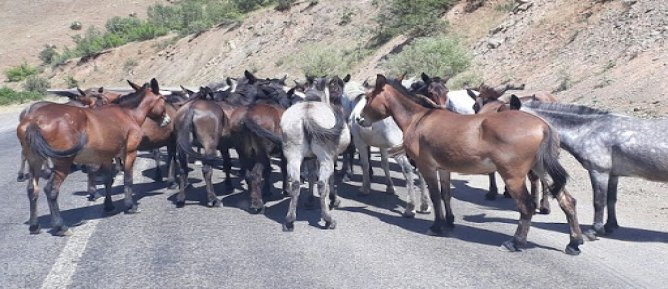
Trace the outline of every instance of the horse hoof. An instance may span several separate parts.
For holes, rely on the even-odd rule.
[[[174,182],[171,182],[170,184],[169,182],[168,189],[176,189],[178,186],[178,184]]]
[[[421,205],[420,209],[416,211],[418,212],[416,213],[425,214],[429,214],[431,213],[431,209],[429,205]]]
[[[509,240],[505,242],[498,248],[502,251],[509,252],[517,252],[521,251],[514,240]]]
[[[336,198],[338,199],[333,200],[335,201],[330,202],[329,209],[332,210],[336,208],[339,208],[341,202],[340,199]]]
[[[67,226],[61,226],[56,228],[55,227],[53,235],[62,237],[71,236],[72,234],[72,233]]]
[[[568,244],[564,252],[568,255],[575,256],[579,255],[581,252],[577,245],[574,245]]]
[[[589,241],[595,241],[599,239],[595,230],[591,229],[589,229],[582,233]]]
[[[290,193],[287,191],[283,190],[282,193],[283,197],[290,197]]]
[[[30,234],[36,235],[41,233],[41,229],[38,223],[37,225],[33,225],[29,226],[29,230]]]
[[[429,229],[427,233],[428,235],[433,236],[439,236],[443,235],[443,231],[441,227],[442,226],[432,225]]]
[[[486,200],[496,200],[497,198],[497,193],[490,192],[486,194],[485,197]]]
[[[177,201],[176,203],[176,207],[179,208],[183,208],[185,205],[185,201]]]
[[[294,230],[294,222],[287,222],[283,224],[283,231],[286,232],[293,232]]]
[[[22,182],[26,181],[28,177],[24,174],[18,174],[17,178],[17,182]]]
[[[332,230],[336,228],[336,221],[334,220],[330,220],[332,221],[325,222],[324,229],[328,229]]]
[[[503,194],[504,198],[512,198],[512,197],[508,191],[505,191]]]
[[[345,173],[341,180],[343,182],[350,182],[351,178],[346,174]]]
[[[551,212],[549,208],[540,208],[539,210],[539,214],[547,215],[551,213],[549,212]]]
[[[407,218],[414,218],[415,216],[415,212],[413,211],[405,211],[402,213],[402,217]]]
[[[249,208],[249,213],[255,215],[262,213],[263,209],[264,208]]]
[[[208,204],[208,206],[213,208],[218,207],[222,206],[221,205],[221,201],[216,198],[217,199],[211,200]]]
[[[610,234],[614,232],[615,230],[619,228],[619,225],[617,224],[606,223],[604,227],[604,229],[606,234]]]
[[[387,187],[386,191],[384,192],[389,195],[394,195],[395,193],[395,189],[392,187]]]
[[[115,210],[115,207],[113,205],[109,204],[105,204],[103,210],[104,208],[104,212],[111,212]]]
[[[137,205],[134,205],[126,209],[125,213],[128,214],[135,214],[139,213],[139,211],[137,207]]]

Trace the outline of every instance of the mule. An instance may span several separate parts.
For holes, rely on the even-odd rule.
[[[145,84],[142,89],[121,98],[118,105],[103,106],[97,109],[83,108],[59,104],[48,104],[36,110],[20,122],[17,128],[17,135],[28,160],[32,175],[27,187],[30,204],[29,230],[33,234],[40,233],[40,228],[37,220],[36,203],[39,191],[37,170],[41,169],[45,159],[50,158],[53,162],[53,170],[44,189],[51,212],[52,225],[54,234],[60,236],[69,235],[69,229],[63,222],[57,200],[60,188],[69,173],[72,164],[77,163],[105,168],[110,171],[113,158],[120,157],[124,159],[124,187],[125,197],[124,201],[126,213],[137,213],[137,205],[133,199],[133,167],[142,135],[141,126],[147,118],[160,119],[163,125],[167,125],[171,120],[165,113],[165,98],[160,94],[158,82],[152,78],[151,85]],[[111,197],[111,174],[106,174],[105,184],[106,192],[104,207],[106,212],[114,209]]]
[[[333,186],[334,178],[334,164],[338,155],[346,149],[350,142],[350,132],[342,112],[342,108],[330,103],[330,95],[324,79],[314,79],[310,88],[305,91],[306,99],[314,99],[314,101],[307,101],[295,104],[287,109],[281,118],[280,126],[282,131],[283,154],[287,161],[288,189],[291,198],[283,229],[285,231],[293,231],[296,218],[296,209],[300,192],[301,165],[305,158],[314,158],[317,163],[318,175],[317,188],[320,196],[321,210],[321,216],[325,223],[324,228],[332,229],[336,228],[336,221],[331,217],[330,209],[338,205],[338,200],[334,194]],[[330,203],[326,204],[329,198]]]
[[[521,110],[534,113],[551,123],[559,133],[561,140],[561,147],[573,155],[584,168],[588,171],[593,190],[594,220],[592,227],[584,234],[591,240],[595,240],[599,236],[609,234],[619,227],[616,211],[618,177],[637,177],[653,181],[668,182],[668,142],[668,119],[640,119],[579,105],[558,103],[546,103],[538,101],[523,102]],[[607,221],[602,223],[607,205]]]
[[[558,150],[559,142],[557,134],[545,121],[530,114],[514,111],[509,111],[492,114],[460,115],[434,106],[428,108],[416,102],[417,97],[406,90],[398,81],[378,75],[375,86],[367,88],[367,102],[359,120],[361,125],[367,126],[390,115],[404,132],[404,147],[409,157],[413,159],[428,185],[436,219],[430,229],[430,234],[441,234],[445,229],[454,227],[454,217],[451,207],[450,171],[469,174],[486,174],[496,171],[500,173],[517,205],[520,214],[519,225],[513,238],[503,243],[501,249],[509,251],[519,251],[521,245],[526,244],[531,219],[535,211],[535,205],[524,183],[526,175],[530,172],[545,180],[547,174],[553,180],[549,190],[557,199],[568,220],[570,231],[570,240],[565,250],[566,254],[578,255],[580,251],[578,247],[583,241],[576,214],[575,199],[567,192],[562,190],[567,181],[568,175],[558,161]],[[516,123],[523,123],[524,133],[516,134]],[[440,193],[436,169],[442,170]]]

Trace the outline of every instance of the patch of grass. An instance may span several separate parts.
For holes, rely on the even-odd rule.
[[[344,26],[352,22],[352,16],[356,15],[355,14],[355,12],[351,9],[347,7],[345,7],[341,15],[341,18],[337,24],[337,25],[342,26]]]
[[[601,79],[600,82],[595,85],[594,88],[597,89],[605,87],[611,84],[612,82],[612,80],[608,78],[608,77],[604,75]]]
[[[24,80],[30,76],[38,74],[40,72],[38,68],[30,65],[25,62],[17,66],[9,68],[5,72],[6,79],[10,82],[16,82]]]
[[[55,48],[56,48],[55,45],[47,45],[49,44],[45,45],[43,50],[39,53],[39,58],[45,65],[49,65],[54,62],[54,60],[58,57],[58,53]]]
[[[24,91],[16,91],[10,88],[6,87],[2,87],[0,90],[0,105],[5,105],[17,103],[23,103],[36,100],[42,99],[43,95],[36,92]]]
[[[472,71],[467,71],[458,74],[454,76],[448,81],[447,86],[449,90],[458,90],[463,89],[467,87],[470,88],[474,88],[483,82],[483,80],[479,73]]]
[[[171,37],[173,38],[163,40],[155,43],[151,46],[157,50],[158,51],[163,50],[168,47],[175,44],[180,39],[177,37]]]
[[[335,75],[346,75],[356,63],[370,54],[371,50],[365,49],[358,47],[350,49],[342,49],[334,45],[315,44],[310,46],[305,47],[302,51],[292,56],[287,59],[291,64],[301,69],[304,74],[312,76]]]
[[[515,5],[515,0],[504,0],[506,1],[502,1],[495,4],[494,7],[495,10],[501,12],[512,12]]]
[[[278,0],[277,3],[277,7],[276,5],[275,10],[280,11],[287,11],[291,9],[292,5],[295,1],[296,0]]]
[[[571,88],[573,84],[573,82],[570,75],[566,69],[562,69],[559,73],[559,83],[557,87],[553,91],[553,93],[555,93],[567,90]]]
[[[439,18],[457,1],[447,0],[417,0],[413,1],[397,0],[375,0],[371,3],[375,6],[382,8],[379,14],[375,17],[376,25],[376,32],[371,44],[375,46],[382,44],[397,35],[406,33],[411,37],[419,37],[435,35],[440,33],[446,28],[446,22]]]
[[[616,63],[614,61],[610,60],[603,66],[602,71],[603,73],[608,71],[616,66]]]
[[[470,64],[471,57],[468,51],[461,45],[459,40],[455,38],[440,36],[442,37],[432,37],[418,38],[412,43],[406,46],[400,53],[391,56],[386,60],[381,63],[381,67],[390,75],[399,75],[406,73],[409,75],[418,75],[423,72],[430,75],[449,76],[455,75],[466,70]]]
[[[137,66],[138,66],[138,62],[131,58],[126,60],[123,67],[123,71],[128,72],[130,71]]]
[[[64,78],[66,85],[67,88],[73,88],[78,87],[78,80],[77,80],[73,77],[68,75]]]
[[[27,78],[23,86],[26,91],[38,93],[42,95],[46,94],[48,88],[50,88],[50,84],[48,80],[48,79],[34,75],[32,75]]]

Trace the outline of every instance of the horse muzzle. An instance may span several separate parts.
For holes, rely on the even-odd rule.
[[[171,119],[169,116],[170,115],[165,114],[162,119],[161,124],[160,122],[160,127],[164,127],[171,123],[172,120]]]

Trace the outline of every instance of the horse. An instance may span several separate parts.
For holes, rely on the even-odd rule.
[[[336,104],[339,100],[331,99],[325,78],[313,79],[309,88],[305,90],[306,99],[315,99],[311,101],[305,101],[291,106],[282,115],[280,125],[282,132],[283,154],[287,161],[288,189],[291,198],[287,215],[282,229],[287,232],[293,231],[296,218],[296,211],[300,190],[301,164],[305,158],[315,158],[318,169],[318,178],[317,185],[321,203],[321,216],[325,222],[324,229],[332,229],[336,228],[336,222],[330,214],[330,210],[337,205],[338,201],[332,189],[334,180],[334,163],[338,155],[346,149],[350,142],[350,132],[342,112],[344,110]],[[330,203],[326,204],[329,196]],[[336,103],[331,105],[332,100]]]
[[[370,194],[370,185],[371,171],[369,159],[369,150],[370,146],[378,147],[381,155],[381,165],[384,171],[386,178],[386,192],[389,194],[395,194],[394,184],[390,176],[388,158],[390,149],[396,162],[400,166],[405,179],[408,193],[408,200],[407,205],[402,215],[410,218],[415,216],[415,213],[430,213],[429,199],[422,177],[418,174],[420,179],[421,203],[418,209],[417,205],[416,188],[414,185],[415,176],[413,172],[413,167],[403,151],[403,133],[391,117],[375,122],[370,127],[364,127],[360,125],[354,120],[358,119],[365,104],[362,97],[354,97],[355,102],[349,117],[353,143],[359,152],[363,175],[362,194],[366,195]],[[348,91],[355,91],[363,97],[364,93],[363,87],[359,84],[360,89],[354,90],[349,88]]]
[[[222,108],[215,102],[211,100],[201,99],[199,94],[205,95],[209,93],[208,88],[202,86],[196,95],[190,96],[191,101],[186,102],[176,113],[174,120],[176,132],[176,142],[178,147],[179,171],[179,190],[176,200],[176,207],[183,207],[185,204],[185,190],[187,186],[188,170],[188,161],[187,157],[193,157],[202,161],[202,174],[205,180],[207,195],[207,205],[211,207],[219,207],[221,203],[214,191],[211,179],[213,174],[212,167],[217,155],[217,151],[227,149],[222,144],[220,140],[230,134],[229,127],[229,120]],[[191,134],[205,151],[202,155],[193,149],[193,143],[190,138]]]
[[[558,200],[570,226],[570,240],[565,250],[566,254],[576,255],[580,253],[579,246],[583,241],[576,214],[575,199],[567,192],[562,190],[567,181],[568,174],[558,161],[558,150],[559,142],[557,134],[548,124],[536,116],[518,111],[508,111],[491,114],[461,115],[442,109],[438,106],[425,107],[417,102],[418,98],[394,79],[386,79],[384,75],[378,74],[375,85],[367,88],[367,102],[358,121],[362,126],[369,126],[375,121],[391,116],[404,132],[404,147],[408,156],[416,162],[417,167],[427,182],[435,214],[435,219],[429,234],[441,234],[445,228],[454,228],[454,217],[451,206],[450,172],[473,174],[499,172],[516,202],[520,214],[519,225],[513,238],[503,243],[500,248],[507,251],[519,251],[521,245],[525,244],[532,217],[535,211],[535,205],[524,183],[526,175],[530,172],[545,180],[547,174],[553,180],[549,190]],[[516,134],[517,123],[523,123],[524,133]],[[439,193],[437,169],[441,170],[441,189]]]
[[[48,104],[36,110],[20,122],[17,128],[17,136],[27,157],[32,174],[27,190],[30,204],[29,232],[37,235],[40,231],[37,219],[36,203],[39,190],[37,173],[41,168],[46,158],[50,158],[54,165],[53,170],[44,189],[51,212],[52,224],[54,235],[63,236],[70,234],[68,227],[64,225],[57,202],[60,187],[67,176],[73,163],[77,163],[95,167],[101,167],[107,171],[111,170],[113,157],[122,157],[124,161],[124,185],[126,213],[137,213],[137,206],[132,197],[133,167],[142,135],[141,126],[147,118],[161,119],[161,125],[167,125],[171,120],[165,113],[165,99],[160,93],[157,80],[152,79],[150,83],[142,86],[141,90],[127,95],[119,99],[118,105],[108,105],[95,109],[76,107],[60,104]],[[105,182],[106,194],[104,204],[105,211],[110,211],[114,209],[111,199],[111,187],[112,179],[110,174],[106,174]]]
[[[641,119],[613,113],[575,104],[547,103],[536,101],[523,102],[521,110],[536,114],[551,123],[559,133],[561,140],[561,147],[574,156],[583,167],[588,171],[593,189],[594,219],[592,227],[584,232],[589,240],[596,240],[598,236],[609,234],[619,227],[616,213],[617,189],[619,176],[637,177],[652,181],[668,182],[668,162],[666,158],[668,154],[668,119]],[[602,223],[607,204],[607,221]]]
[[[508,85],[494,88],[483,84],[478,88],[478,93],[474,93],[471,89],[467,89],[467,94],[476,102],[473,106],[474,111],[479,114],[492,113],[508,110],[518,110],[522,106],[518,102],[533,100],[537,100],[545,102],[556,102],[556,98],[547,92],[540,92],[531,96],[511,99],[511,102],[507,104],[499,99],[508,89],[524,88]],[[543,214],[550,214],[549,194],[545,184],[541,182],[542,188],[542,198],[539,199],[538,189],[539,181],[532,173],[528,175],[530,183],[531,191],[538,208],[538,213]],[[486,199],[491,200],[495,200],[498,193],[496,182],[495,173],[489,173],[490,189],[486,195]],[[507,190],[503,193],[506,198],[511,198]]]

